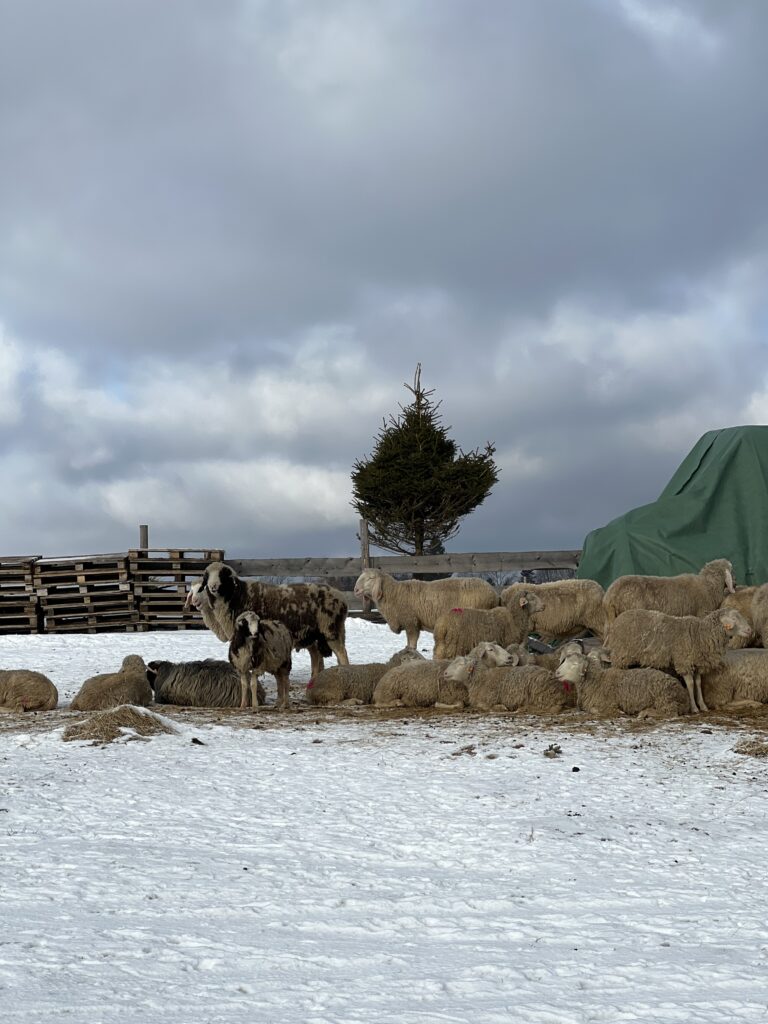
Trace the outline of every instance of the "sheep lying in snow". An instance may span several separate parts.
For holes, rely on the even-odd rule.
[[[701,675],[722,665],[729,638],[734,635],[749,636],[751,627],[736,609],[718,609],[701,618],[694,616],[671,616],[654,610],[634,609],[622,613],[608,627],[604,642],[612,664],[615,668],[628,668],[636,666],[673,671],[685,679],[692,713],[708,710],[701,691]]]
[[[467,691],[464,679],[470,676],[480,664],[494,665],[510,663],[511,655],[498,645],[484,642],[466,656],[447,661],[410,661],[390,669],[381,677],[374,690],[372,702],[377,707],[418,707],[459,708],[466,703]],[[456,682],[445,677],[447,667],[461,662],[464,667],[464,678]]]
[[[53,683],[42,673],[24,669],[0,670],[0,712],[48,711],[56,708],[58,701],[58,693]]]
[[[514,584],[502,591],[501,600],[508,608],[516,604],[529,613],[532,628],[543,636],[555,638],[566,638],[588,629],[599,636],[603,635],[605,624],[605,615],[603,607],[604,592],[600,584],[592,580],[571,579],[533,585]]]
[[[447,578],[427,582],[419,580],[395,581],[393,577],[379,569],[365,569],[356,581],[354,592],[358,598],[367,597],[374,602],[391,630],[398,634],[405,630],[408,647],[416,648],[421,630],[432,631],[439,617],[455,607],[489,609],[499,606],[499,599],[493,587],[484,580],[473,578]]]
[[[768,704],[768,650],[758,649],[726,651],[723,664],[718,667],[702,673],[702,690],[708,707],[712,709],[721,709],[732,710]]]
[[[278,707],[289,708],[289,703],[292,639],[287,627],[281,623],[266,619],[261,619],[254,612],[246,611],[235,620],[234,633],[229,650],[229,660],[240,675],[241,696],[240,709],[246,709],[249,705],[259,707],[257,680],[260,674],[268,672],[274,675],[277,683],[278,697]]]
[[[729,642],[729,648],[743,648],[753,645],[755,641],[755,630],[752,606],[754,598],[760,588],[756,586],[736,586],[733,594],[728,594],[721,603],[720,608],[734,608],[740,612],[753,629],[753,636],[749,638],[733,637]],[[760,642],[759,635],[756,642]],[[768,614],[768,605],[765,610]]]
[[[703,616],[719,608],[726,594],[734,592],[732,564],[724,558],[705,563],[698,574],[689,573],[668,577],[629,575],[620,577],[609,586],[605,593],[604,604],[606,621],[609,625],[619,614],[631,609],[656,610],[672,616]]]
[[[309,649],[312,677],[316,677],[323,669],[323,658],[335,653],[339,664],[349,664],[345,643],[345,626],[347,607],[343,594],[331,587],[319,584],[285,584],[277,586],[241,579],[230,566],[220,562],[213,562],[206,569],[200,581],[201,600],[210,602],[211,614],[217,624],[216,635],[231,641],[236,620],[242,612],[251,611],[260,617],[282,623],[289,631],[294,649]]]
[[[241,696],[240,675],[229,662],[212,659],[195,661],[178,663],[167,661],[149,661],[147,668],[147,678],[154,692],[154,698],[157,703],[191,707],[226,708],[240,707]],[[259,706],[265,704],[265,692],[261,682],[257,680],[257,698]]]
[[[606,666],[599,650],[586,654],[570,653],[556,670],[555,675],[563,684],[575,687],[577,708],[591,714],[613,716],[623,713],[641,717],[675,717],[684,713],[688,705],[688,696],[677,678],[653,668],[640,668],[622,669]]]
[[[519,643],[526,637],[531,627],[527,610],[518,606],[508,608],[501,606],[489,609],[465,608],[456,607],[439,616],[434,625],[434,659],[447,659],[466,654],[480,642],[489,641],[505,647]]]
[[[70,710],[87,711],[99,711],[113,708],[125,704],[140,706],[147,706],[152,703],[153,695],[147,676],[147,666],[139,655],[128,655],[123,660],[120,670],[112,673],[104,673],[91,677],[84,682],[70,704]]]
[[[311,679],[307,685],[306,696],[309,703],[315,705],[348,704],[362,705],[371,703],[376,684],[389,669],[408,661],[421,661],[425,660],[419,652],[410,648],[405,648],[392,656],[387,663],[375,663],[332,667],[324,670],[317,679]]]
[[[456,658],[445,670],[445,683],[465,684],[467,691],[467,703],[472,708],[485,711],[515,711],[536,714],[556,714],[572,701],[568,691],[548,670],[534,665],[494,667],[478,665],[473,671],[467,671],[466,659]]]

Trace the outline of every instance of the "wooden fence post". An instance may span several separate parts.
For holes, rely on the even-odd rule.
[[[149,546],[149,529],[148,525],[139,525],[139,549],[146,551]]]
[[[359,523],[360,527],[359,537],[361,544],[361,571],[370,567],[370,550],[368,522],[362,518]],[[366,596],[363,599],[363,618],[370,618],[372,607],[372,603],[370,598]]]

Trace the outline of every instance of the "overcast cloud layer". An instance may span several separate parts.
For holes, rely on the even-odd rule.
[[[339,555],[357,552],[349,476],[353,459],[369,453],[382,419],[397,409],[419,360],[455,438],[467,450],[494,440],[502,473],[495,489],[450,545],[456,551],[579,547],[587,531],[656,496],[695,440],[709,428],[768,422],[767,275],[768,267],[768,5],[761,0],[484,0],[393,0],[373,2],[134,0],[110,3],[0,0],[0,515],[3,554],[111,552],[133,546],[144,521],[156,546],[224,546],[231,555]]]

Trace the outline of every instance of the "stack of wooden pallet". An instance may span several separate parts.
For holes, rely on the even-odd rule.
[[[189,586],[200,577],[210,561],[224,561],[224,551],[220,549],[191,548],[179,549],[154,548],[150,549],[136,549],[128,551],[128,563],[139,616],[141,630],[205,628],[199,613],[183,610]]]
[[[92,633],[111,631],[132,632],[138,629],[139,617],[131,590],[126,554],[121,553],[76,557],[38,559],[34,564],[34,586],[39,598],[47,633],[77,632]]]
[[[40,631],[39,608],[33,582],[33,566],[38,556],[9,556],[0,558],[0,634],[19,633],[35,633]]]

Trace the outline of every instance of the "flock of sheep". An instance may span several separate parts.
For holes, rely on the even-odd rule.
[[[271,673],[277,681],[277,707],[288,708],[292,651],[307,649],[313,674],[306,688],[306,700],[313,705],[370,704],[379,707],[428,707],[551,714],[573,707],[593,715],[675,716],[684,713],[768,704],[768,586],[735,588],[731,563],[719,558],[695,573],[672,577],[622,576],[606,589],[590,579],[511,585],[499,595],[488,583],[474,578],[397,581],[380,569],[365,569],[355,584],[355,595],[372,599],[392,631],[405,634],[407,646],[386,663],[350,665],[345,646],[346,600],[338,590],[321,584],[270,585],[241,579],[228,564],[213,562],[190,590],[187,601],[219,639],[229,644],[228,661],[150,662],[129,654],[118,672],[95,676],[85,682],[71,703],[72,710],[102,710],[126,703],[145,706],[153,702],[188,706],[258,708],[266,702],[260,675]],[[26,670],[0,671],[0,711],[51,710],[59,703],[56,688],[43,674]],[[426,660],[416,649],[422,629],[434,634],[434,659]],[[531,633],[559,644],[553,652],[537,653],[529,650]],[[335,653],[338,664],[325,670],[324,659]]]

